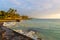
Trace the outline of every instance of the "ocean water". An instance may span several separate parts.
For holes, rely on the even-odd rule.
[[[60,19],[34,19],[30,20],[26,20],[21,22],[19,22],[13,27],[11,27],[11,29],[20,30],[20,29],[25,30],[34,30],[38,32],[39,34],[37,35],[41,35],[39,37],[43,39],[41,40],[60,40]]]

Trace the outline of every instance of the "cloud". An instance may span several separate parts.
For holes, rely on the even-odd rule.
[[[33,17],[40,17],[41,18],[46,16],[47,18],[49,14],[50,15],[51,15],[55,14],[60,13],[59,10],[60,12],[60,0],[5,0],[7,1],[2,0],[0,0],[4,2],[0,4],[3,4],[3,6],[11,7],[15,8],[19,10],[20,10],[21,13],[26,14]],[[5,8],[6,8],[7,7],[5,7]]]
[[[17,0],[9,0],[10,2],[18,6],[22,4]]]
[[[60,10],[60,0],[32,0],[34,1],[30,1],[33,5],[34,7],[35,5],[35,10],[37,11],[33,11],[32,14],[34,14],[36,17],[42,17],[47,16],[48,18],[48,15],[57,14],[59,12],[60,14],[59,10],[60,12],[59,8]],[[39,16],[36,16],[37,14]],[[55,14],[55,12],[56,12],[56,13]],[[50,15],[50,17],[51,17],[51,16]],[[36,14],[36,15],[35,15],[35,14]]]
[[[45,8],[49,8],[53,5],[47,0],[48,1],[44,0],[25,0],[31,3],[32,5],[33,6],[37,8],[41,8],[39,7]]]
[[[60,18],[60,13],[56,13],[58,14],[52,14],[40,17],[41,18],[48,18],[51,19],[49,18],[58,19]]]
[[[60,0],[51,0],[54,2],[52,3],[56,3],[59,4],[60,2]]]

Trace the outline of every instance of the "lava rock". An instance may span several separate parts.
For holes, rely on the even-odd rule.
[[[12,30],[13,29],[10,29],[2,25],[4,23],[0,23],[1,24],[0,27],[0,40],[34,40],[32,38],[28,37],[25,35],[24,35]]]

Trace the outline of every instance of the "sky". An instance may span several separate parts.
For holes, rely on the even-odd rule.
[[[60,19],[60,0],[0,0],[0,10],[5,10],[6,11],[10,8],[12,8],[17,9],[20,14],[23,15],[27,15],[34,18],[53,18],[54,19],[55,18]]]

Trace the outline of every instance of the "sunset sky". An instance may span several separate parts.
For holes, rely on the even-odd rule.
[[[27,15],[31,17],[38,18],[60,18],[60,0],[0,0],[0,10],[6,10],[6,12],[9,8],[13,8],[19,10],[17,11],[21,13],[19,14],[26,15]]]

